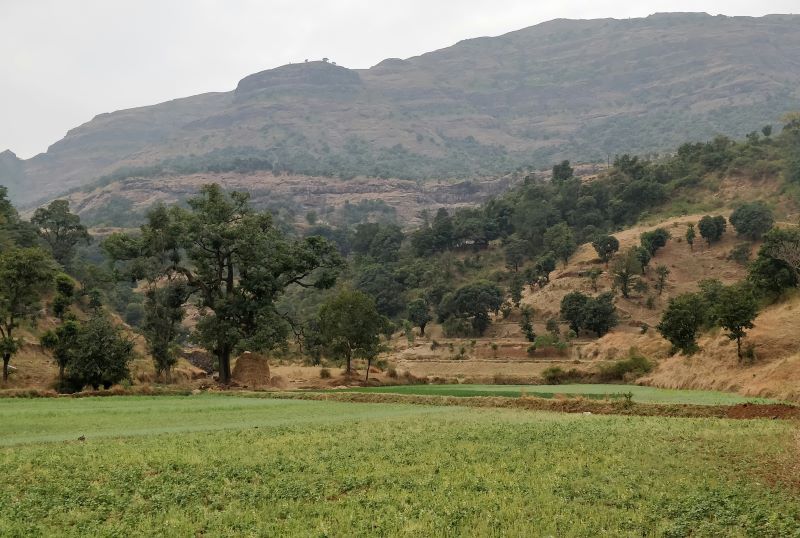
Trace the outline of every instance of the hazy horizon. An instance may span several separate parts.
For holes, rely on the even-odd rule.
[[[321,0],[299,3],[286,0],[223,2],[219,0],[176,0],[166,5],[155,0],[109,2],[90,0],[68,3],[46,0],[32,4],[23,0],[6,0],[0,8],[0,43],[7,52],[4,82],[0,87],[0,152],[8,148],[24,159],[44,151],[68,131],[102,113],[148,105],[210,91],[229,91],[245,75],[286,64],[325,57],[349,68],[367,68],[389,57],[405,58],[450,46],[461,40],[506,33],[558,18],[582,19],[643,17],[656,12],[703,12],[733,16],[758,16],[799,11],[796,0],[765,0],[754,7],[750,1],[634,1],[604,0],[590,3],[574,0],[553,4],[520,0],[490,1],[481,0],[445,1],[434,3],[413,0],[402,5],[389,4],[376,8],[374,1],[348,0],[332,5]]]

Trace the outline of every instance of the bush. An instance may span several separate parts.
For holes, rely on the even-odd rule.
[[[322,368],[320,371],[320,378],[323,379],[327,379],[331,378],[331,373],[329,369],[327,368]]]
[[[653,365],[647,358],[635,354],[627,359],[617,361],[611,365],[601,367],[600,378],[603,382],[616,381],[629,381],[638,378],[652,370]]]
[[[393,366],[389,366],[387,371],[387,375],[389,378],[396,379],[398,376],[397,369]]]
[[[444,335],[449,338],[468,337],[474,335],[473,327],[466,319],[454,317],[451,317],[446,320],[442,326]]]
[[[751,249],[750,244],[746,243],[741,243],[735,246],[728,255],[728,259],[734,261],[739,264],[746,266],[749,262],[751,254]]]
[[[556,385],[571,382],[575,382],[583,380],[585,376],[585,374],[576,369],[565,370],[557,366],[549,367],[542,372],[542,376],[546,384]]]

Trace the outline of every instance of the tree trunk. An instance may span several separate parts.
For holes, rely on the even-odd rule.
[[[65,365],[63,364],[59,364],[59,375],[58,373],[59,379],[59,387],[63,386],[65,369]]]
[[[351,355],[349,352],[346,357],[346,374],[349,376],[351,373]]]
[[[741,362],[742,357],[741,346],[741,338],[739,337],[736,338],[737,344],[737,352],[738,358]]]
[[[367,368],[365,380],[365,383],[368,383],[370,371],[371,363],[371,358],[368,358]]]
[[[420,336],[423,337],[424,337],[425,333],[425,328],[426,324],[422,324],[421,326],[420,324]]]
[[[7,382],[8,378],[9,370],[9,363],[11,355],[7,353],[6,352],[3,356],[3,383]]]
[[[219,382],[224,385],[229,385],[231,380],[230,356],[231,354],[230,350],[226,347],[221,350],[221,351],[218,357],[219,367]]]

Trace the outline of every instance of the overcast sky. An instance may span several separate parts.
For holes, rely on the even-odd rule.
[[[800,0],[402,0],[77,0],[0,0],[0,151],[9,148],[25,159],[44,150],[69,130],[100,113],[149,104],[209,91],[229,91],[244,75],[292,62],[327,57],[349,68],[367,68],[390,56],[404,58],[451,45],[462,39],[488,35],[497,35],[556,18],[637,17],[664,11],[705,11],[712,14],[753,15],[800,12]]]

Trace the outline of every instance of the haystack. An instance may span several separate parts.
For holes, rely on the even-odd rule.
[[[248,352],[244,352],[236,361],[232,373],[233,380],[239,384],[250,388],[267,387],[270,385],[270,370],[267,357],[257,354]]]

